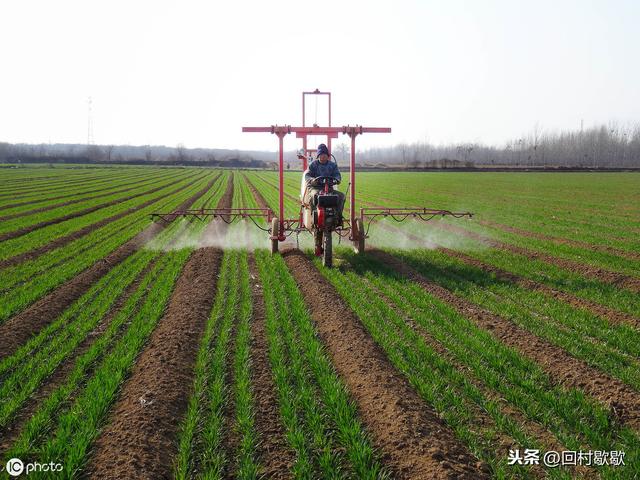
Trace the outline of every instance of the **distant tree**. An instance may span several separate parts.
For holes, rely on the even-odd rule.
[[[115,147],[114,145],[106,145],[104,148],[105,157],[105,161],[108,163],[111,162],[112,154],[113,151]]]

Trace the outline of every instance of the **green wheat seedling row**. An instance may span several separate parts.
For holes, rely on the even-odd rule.
[[[91,232],[61,247],[45,253],[32,260],[27,260],[17,265],[3,269],[0,275],[2,279],[2,289],[6,290],[29,279],[44,271],[50,272],[51,268],[66,262],[95,247],[98,243],[106,241],[112,237],[121,233],[126,229],[130,235],[138,232],[145,225],[149,224],[149,214],[157,209],[166,210],[176,203],[188,198],[194,193],[199,190],[204,183],[195,183],[193,186],[187,187],[171,196],[158,198],[158,202],[141,209]]]
[[[107,191],[108,195],[91,198],[69,205],[57,207],[45,211],[6,220],[0,223],[0,234],[10,232],[34,225],[46,221],[61,217],[112,201],[120,199],[124,199],[130,196],[142,193],[157,187],[168,180],[168,176],[151,175],[125,188],[113,188],[112,194]],[[10,212],[1,212],[0,215],[8,215]],[[165,185],[169,185],[168,181]]]
[[[123,230],[120,235],[114,236],[103,242],[96,241],[95,246],[81,255],[73,257],[67,262],[61,264],[42,275],[36,276],[12,290],[12,294],[8,301],[4,302],[0,306],[0,322],[5,320],[12,315],[20,311],[46,293],[94,263],[136,235],[143,226],[149,222],[145,218],[152,209],[150,208],[144,211],[138,219],[137,230]],[[187,199],[189,193],[196,191],[194,186],[194,190],[182,191],[176,196],[171,197],[171,204],[177,203],[182,199]],[[3,271],[0,278],[5,277]]]
[[[3,242],[3,249],[0,259],[6,259],[44,245],[55,239],[81,229],[108,217],[118,214],[136,206],[148,200],[156,198],[161,198],[171,191],[176,189],[175,182],[166,185],[163,190],[129,200],[123,202],[94,212],[41,228],[16,238],[11,239]],[[197,174],[192,177],[198,177],[199,181],[207,175],[205,174]],[[191,181],[195,179],[190,177]]]
[[[416,285],[398,278],[396,274],[372,259],[363,259],[352,256],[353,263],[360,268],[359,273],[363,274],[401,310],[412,318],[474,372],[476,377],[497,391],[531,419],[545,425],[568,447],[575,450],[586,444],[596,449],[619,449],[627,452],[628,457],[635,458],[638,454],[639,440],[634,432],[615,423],[604,408],[584,396],[581,392],[554,387],[546,375],[536,364],[525,359],[459,314],[450,306],[432,297]],[[374,302],[392,318],[397,318],[397,324],[413,343],[413,352],[420,346],[420,339],[412,329],[408,328],[387,304],[374,296],[368,299]],[[344,275],[351,280],[351,288],[359,288],[356,273],[349,272]]]
[[[20,184],[16,183],[3,189],[0,198],[0,206],[25,201],[46,199],[46,197],[57,196],[62,192],[70,191],[72,192],[96,185],[108,184],[115,179],[126,178],[126,173],[116,173],[111,175],[107,172],[98,173],[94,172],[87,174],[83,177],[70,175],[68,172],[61,172],[60,176],[32,181],[27,184]]]
[[[95,181],[83,183],[77,187],[64,187],[50,194],[37,194],[35,198],[15,199],[5,202],[0,202],[0,216],[25,213],[32,210],[47,207],[51,205],[70,201],[87,200],[94,196],[106,194],[112,191],[133,186],[150,178],[149,174],[140,173],[136,175],[116,177],[101,181]],[[154,181],[158,181],[169,177],[168,173],[153,172],[152,176]],[[34,201],[26,205],[22,205],[9,208],[1,208],[3,204],[7,205],[15,203],[24,203]],[[95,192],[92,190],[100,190]]]
[[[606,321],[581,309],[574,308],[562,302],[506,282],[499,282],[486,273],[474,267],[465,266],[460,262],[438,252],[428,251],[398,252],[394,255],[415,267],[427,278],[494,313],[504,317],[540,337],[566,350],[573,355],[623,381],[640,391],[640,377],[638,359],[640,355],[640,331],[627,325],[610,324]]]
[[[230,251],[224,254],[214,305],[202,339],[196,363],[195,372],[194,390],[181,431],[179,442],[179,450],[174,473],[176,479],[191,478],[223,478],[225,472],[234,470],[238,478],[257,478],[256,446],[257,440],[253,424],[253,401],[251,396],[249,366],[249,321],[251,314],[251,306],[246,253]],[[233,425],[239,438],[238,452],[230,452],[223,446],[229,432],[225,428],[225,413],[233,401],[236,413]],[[235,354],[233,360],[229,358],[231,335],[235,324],[237,329]],[[230,386],[227,373],[233,367],[235,384]]]
[[[358,478],[380,478],[385,476],[369,440],[358,418],[355,406],[349,399],[346,389],[338,378],[316,333],[300,292],[281,257],[270,257],[260,250],[256,256],[264,291],[268,340],[270,347],[270,356],[277,387],[282,417],[287,430],[287,437],[292,448],[298,454],[294,470],[304,477],[320,471],[323,476],[337,475]],[[345,452],[339,455],[335,450],[337,445]]]
[[[43,444],[35,448],[30,448],[26,455],[61,459],[65,466],[65,472],[71,478],[75,477],[86,461],[89,448],[99,433],[122,382],[132,367],[139,352],[146,342],[163,313],[181,269],[191,253],[191,248],[166,253],[161,257],[166,266],[160,274],[154,275],[152,270],[146,277],[154,281],[155,285],[146,289],[147,293],[143,303],[132,315],[125,316],[128,326],[126,330],[96,368],[94,373],[77,394],[73,403],[68,409],[56,416],[57,422],[53,422],[50,435]],[[194,231],[202,230],[203,226],[194,224]],[[76,364],[82,364],[83,356]]]
[[[116,267],[55,321],[30,340],[13,355],[0,361],[0,373],[2,380],[0,387],[0,426],[5,426],[12,418],[14,414],[38,387],[44,379],[52,373],[78,346],[96,326],[126,289],[135,279],[158,255],[154,252],[140,251],[133,255]]]
[[[129,299],[107,329],[91,346],[88,350],[77,358],[71,372],[62,384],[46,397],[24,426],[15,442],[6,454],[28,456],[33,449],[43,443],[56,425],[56,417],[66,413],[70,406],[70,400],[75,393],[77,397],[83,383],[87,381],[90,374],[109,351],[113,350],[113,341],[128,320],[134,317],[151,289],[157,286],[156,279],[161,278],[168,267],[169,261],[168,257],[162,257],[142,280],[139,287]]]

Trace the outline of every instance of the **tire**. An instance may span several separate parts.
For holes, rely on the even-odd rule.
[[[279,220],[276,216],[272,219],[271,230],[271,236],[277,238],[271,240],[271,253],[274,254],[278,253],[279,247],[279,241],[277,237],[279,236]]]
[[[332,235],[331,231],[323,231],[323,266],[330,268],[332,267]]]
[[[354,224],[354,236],[356,237],[353,242],[355,252],[359,254],[364,253],[365,249],[365,236],[363,224],[361,218],[356,218]]]

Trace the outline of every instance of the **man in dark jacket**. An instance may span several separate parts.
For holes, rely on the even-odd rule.
[[[309,205],[314,195],[323,189],[323,185],[313,185],[313,181],[318,177],[331,177],[341,181],[341,175],[337,163],[329,161],[329,152],[326,144],[319,144],[317,151],[317,158],[309,164],[307,169],[304,173],[304,178],[307,185],[307,190],[304,199],[304,203]],[[342,215],[345,198],[344,193],[334,189],[334,191],[339,197],[339,203],[338,214]]]

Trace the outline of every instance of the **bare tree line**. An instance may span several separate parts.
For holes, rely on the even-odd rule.
[[[615,124],[609,124],[576,131],[544,132],[538,125],[528,134],[509,141],[502,147],[487,146],[479,143],[464,143],[434,146],[426,142],[403,143],[392,147],[368,149],[358,154],[359,162],[371,166],[382,164],[395,164],[413,168],[428,167],[458,167],[493,166],[593,168],[640,167],[640,124],[621,127]]]

